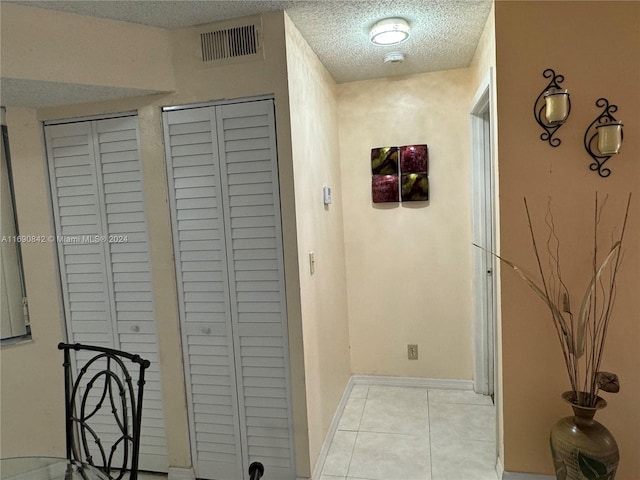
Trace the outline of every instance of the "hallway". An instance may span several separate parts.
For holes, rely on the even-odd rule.
[[[383,386],[354,385],[323,465],[321,480],[496,480],[495,465],[496,454],[495,425],[495,408],[488,396],[477,395],[472,391]]]

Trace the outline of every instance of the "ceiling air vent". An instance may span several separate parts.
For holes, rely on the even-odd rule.
[[[221,60],[256,55],[260,49],[259,32],[257,26],[253,24],[216,30],[208,32],[200,33],[201,51],[201,59],[203,63],[215,62]]]

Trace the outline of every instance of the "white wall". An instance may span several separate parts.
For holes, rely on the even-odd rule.
[[[51,10],[39,9],[2,2],[0,19],[2,51],[0,59],[0,68],[3,77],[40,81],[155,90],[174,90],[174,77],[171,65],[171,48],[169,31],[163,29],[105,19],[79,16]]]
[[[495,78],[496,70],[495,7],[494,3],[489,14],[470,67],[473,77],[473,83],[476,93],[485,80],[489,80],[490,93],[490,111],[491,145],[493,165],[495,223],[496,227],[496,251],[500,252],[500,239],[497,229],[500,221],[499,200],[499,185],[497,180],[499,156],[496,132],[498,128],[496,84]],[[500,303],[500,262],[495,266],[494,277],[496,284],[496,305],[495,346],[494,397],[498,426],[497,432],[498,454],[500,458],[504,460],[503,422],[502,407],[503,390],[502,379],[502,345],[501,310],[497,307]]]
[[[64,384],[61,352],[57,350],[57,343],[62,340],[63,329],[61,297],[58,293],[58,276],[56,262],[55,243],[30,243],[23,245],[22,251],[32,330],[32,339],[29,343],[5,346],[0,349],[1,380],[0,425],[2,457],[32,454],[64,456]],[[7,121],[11,147],[13,180],[15,188],[16,210],[22,235],[54,236],[52,219],[50,215],[46,170],[43,155],[41,126],[34,110],[19,108],[7,108]]]
[[[349,340],[343,222],[343,199],[340,174],[336,89],[335,83],[291,21],[286,15],[287,62],[295,191],[296,217],[298,236],[300,290],[304,347],[304,354],[311,465],[314,465],[336,409],[351,373],[349,357]],[[324,185],[332,186],[333,202],[326,207],[323,203],[322,190]],[[315,272],[311,274],[308,259],[309,252],[315,252]]]
[[[1,109],[3,132],[0,139],[0,234],[2,238],[0,248],[0,338],[9,338],[27,334],[25,323],[26,319],[23,310],[23,296],[20,267],[18,253],[21,245],[10,239],[16,236],[16,227],[12,194],[9,174],[10,164],[10,155],[4,155],[9,146],[4,142],[5,108]]]
[[[469,68],[403,77],[350,83],[338,85],[339,122],[344,214],[352,372],[359,374],[471,379],[473,374],[472,335],[470,179],[469,103],[473,94],[472,77]],[[424,143],[429,145],[430,202],[372,204],[370,150],[375,147]],[[419,360],[407,360],[407,344],[419,344]]]

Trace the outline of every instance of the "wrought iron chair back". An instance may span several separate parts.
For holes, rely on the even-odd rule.
[[[129,480],[137,480],[142,416],[142,405],[145,380],[145,371],[151,363],[137,355],[108,348],[88,345],[59,343],[58,348],[64,351],[66,447],[67,459],[84,462],[102,470],[113,480],[120,480],[129,471]],[[74,379],[70,350],[86,353],[89,357],[82,367],[78,366],[77,373]],[[137,379],[131,376],[137,374]],[[108,442],[101,440],[101,436]]]
[[[264,474],[264,467],[262,463],[258,462],[253,462],[249,467],[249,471],[250,479],[248,480],[261,480],[261,479]]]

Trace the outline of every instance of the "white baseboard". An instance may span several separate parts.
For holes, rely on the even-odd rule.
[[[504,471],[504,467],[502,459],[499,455],[496,460],[496,464],[495,468],[498,480],[503,478]]]
[[[513,472],[508,472],[503,472],[502,480],[556,480],[556,476],[538,474],[534,474]]]
[[[138,471],[138,477],[137,475],[138,480],[166,480],[167,478],[167,473],[154,472],[142,471]],[[122,478],[124,478],[128,477],[128,475],[126,475]]]
[[[360,375],[353,375],[351,379],[354,385],[371,385],[386,386],[409,387],[446,389],[467,390],[473,390],[473,380],[443,379],[408,377],[378,376]]]
[[[170,467],[166,476],[167,480],[195,480],[195,474],[192,468],[182,468]],[[155,474],[154,478],[142,476],[142,480],[158,480],[159,475]],[[310,478],[306,477],[296,477],[296,480],[311,480]],[[319,476],[316,478],[320,478]]]
[[[321,476],[322,470],[332,441],[336,432],[341,417],[354,385],[354,377],[352,376],[349,380],[344,390],[343,394],[334,414],[333,418],[326,435],[314,468],[312,472],[312,480],[319,480]]]
[[[167,480],[195,480],[195,473],[193,468],[189,468],[169,467],[168,471]]]

